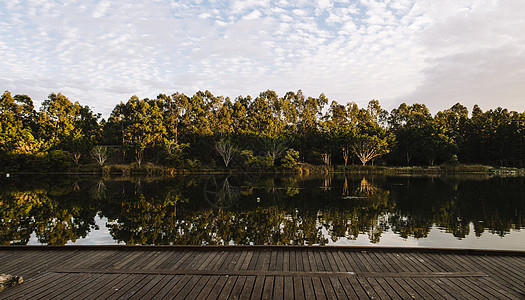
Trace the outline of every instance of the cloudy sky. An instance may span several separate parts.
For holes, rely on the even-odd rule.
[[[37,104],[53,92],[61,92],[71,99],[107,116],[115,105],[135,94],[141,98],[179,91],[191,95],[198,90],[210,90],[213,94],[234,97],[248,94],[254,96],[267,89],[275,90],[279,95],[300,89],[308,96],[318,96],[323,91],[329,99],[342,103],[353,101],[362,106],[372,99],[378,99],[384,108],[390,110],[402,103],[424,103],[435,113],[460,102],[470,109],[477,103],[484,110],[501,106],[521,112],[525,111],[525,0],[409,0],[389,1],[360,0],[274,1],[252,0],[235,1],[207,0],[108,1],[104,0],[0,0],[0,89],[31,96]]]

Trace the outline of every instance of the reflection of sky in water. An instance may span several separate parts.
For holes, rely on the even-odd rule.
[[[324,227],[321,232],[328,240],[327,246],[358,246],[387,247],[413,247],[438,248],[488,249],[503,250],[516,250],[525,251],[525,230],[513,230],[505,235],[502,239],[498,234],[493,234],[486,230],[480,237],[476,237],[472,223],[470,226],[470,232],[465,238],[459,239],[441,229],[434,225],[426,238],[417,239],[412,237],[405,239],[390,230],[383,231],[379,243],[372,244],[367,234],[361,234],[354,240],[346,238],[338,238],[336,242],[332,241],[328,232]],[[91,230],[86,238],[80,238],[74,243],[70,241],[66,245],[113,245],[117,243],[110,234],[106,224],[109,221],[104,217],[100,218],[98,214],[94,219],[99,228],[98,230]],[[35,233],[32,233],[29,245],[39,245]],[[234,245],[231,241],[229,244]]]
[[[91,229],[85,238],[79,238],[74,242],[68,241],[67,245],[113,245],[117,243],[110,234],[109,229],[105,226],[108,220],[105,216],[101,218],[98,213],[95,217],[95,223],[99,229]],[[41,245],[38,240],[34,231],[31,235],[30,242],[29,240],[28,245]],[[123,245],[123,242],[119,243]]]
[[[488,231],[484,231],[481,237],[476,237],[473,226],[471,224],[469,235],[464,238],[459,239],[437,227],[433,226],[427,238],[418,239],[411,237],[405,239],[390,230],[382,232],[380,242],[371,244],[367,234],[360,234],[356,240],[352,240],[345,238],[340,238],[335,242],[329,240],[328,245],[345,246],[366,246],[407,247],[442,248],[484,249],[509,250],[516,250],[525,251],[525,230],[513,230],[507,234],[502,239],[498,234],[493,234]]]

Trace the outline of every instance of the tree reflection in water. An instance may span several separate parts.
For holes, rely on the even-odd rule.
[[[325,244],[343,239],[353,240],[365,234],[371,243],[378,243],[384,231],[391,231],[403,238],[427,238],[432,227],[437,226],[459,239],[466,237],[473,226],[476,237],[488,231],[503,237],[511,230],[523,228],[525,201],[524,178],[436,178],[414,177],[358,177],[333,175],[327,176],[245,176],[241,175],[189,176],[168,179],[138,178],[38,178],[19,176],[0,179],[3,188],[0,194],[0,244],[26,244],[35,236],[38,243],[61,245],[78,240],[97,228],[94,220],[97,214],[107,219],[109,232],[115,241],[130,244],[185,244],[189,245],[212,244]]]

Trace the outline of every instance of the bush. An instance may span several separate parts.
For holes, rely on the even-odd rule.
[[[287,169],[292,169],[297,165],[299,158],[299,152],[293,149],[288,149],[285,153],[284,157],[282,158],[281,163],[282,167],[286,168]]]
[[[61,150],[53,150],[48,153],[46,161],[47,166],[46,166],[48,170],[53,171],[62,171],[67,170],[73,166],[72,155],[70,152]]]
[[[272,168],[273,166],[273,159],[271,155],[269,153],[263,156],[255,156],[253,155],[253,151],[249,150],[244,150],[242,151],[241,151],[240,155],[242,159],[243,166],[248,169],[266,170]]]

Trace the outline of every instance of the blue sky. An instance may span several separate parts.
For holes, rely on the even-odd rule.
[[[435,113],[460,102],[470,109],[477,103],[484,110],[501,106],[521,112],[525,111],[525,16],[525,1],[471,0],[416,0],[382,1],[365,0],[269,1],[250,0],[240,1],[172,1],[0,0],[0,88],[16,94],[29,94],[37,104],[53,92],[61,92],[71,99],[107,116],[117,103],[128,100],[132,95],[151,98],[160,93],[182,92],[191,95],[198,90],[210,90],[213,94],[234,97],[248,94],[254,96],[267,89],[276,90],[279,95],[300,89],[308,96],[317,96],[323,91],[329,99],[342,103],[353,101],[364,107],[370,99],[378,99],[384,108],[390,110],[402,103],[424,103]]]

